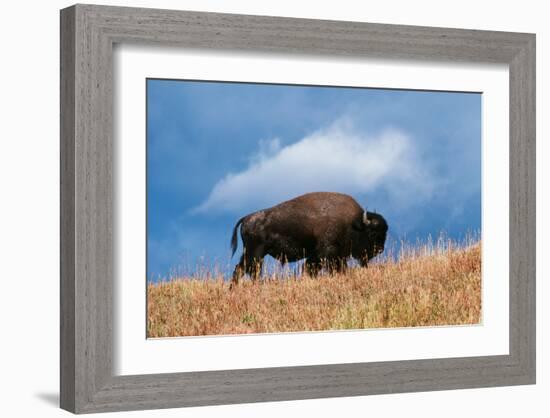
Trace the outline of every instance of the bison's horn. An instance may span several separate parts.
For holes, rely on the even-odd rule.
[[[366,209],[363,213],[363,223],[366,225],[368,225],[370,221],[368,219],[367,213]]]

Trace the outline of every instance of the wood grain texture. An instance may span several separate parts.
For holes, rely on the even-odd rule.
[[[299,19],[83,5],[77,5],[61,11],[61,407],[76,413],[317,398],[535,383],[535,36],[529,34]],[[114,258],[113,249],[113,124],[112,116],[113,66],[112,45],[118,42],[226,50],[257,51],[270,53],[442,60],[457,62],[492,62],[508,64],[510,69],[510,355],[503,356],[345,364],[131,376],[114,376],[112,371]]]
[[[60,147],[60,178],[61,182],[60,193],[60,244],[60,367],[60,403],[65,409],[74,410],[75,406],[74,402],[75,370],[75,343],[74,338],[76,334],[75,323],[75,230],[74,226],[75,218],[74,202],[75,196],[74,190],[75,178],[75,132],[74,128],[75,114],[74,89],[76,85],[74,61],[75,55],[75,10],[72,8],[61,11],[61,46],[60,99],[61,116],[60,125],[61,138]]]

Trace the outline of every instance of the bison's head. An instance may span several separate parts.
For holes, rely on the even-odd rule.
[[[383,252],[388,228],[387,222],[380,214],[373,212],[369,212],[365,210],[362,215],[361,219],[357,219],[353,224],[353,228],[356,236],[354,248],[352,247],[354,257],[362,261],[362,264],[366,264],[367,260],[373,258]]]

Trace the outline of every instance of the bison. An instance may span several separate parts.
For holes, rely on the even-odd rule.
[[[283,263],[305,259],[305,271],[313,277],[325,266],[330,272],[343,272],[347,266],[347,260],[351,257],[359,261],[362,266],[366,266],[368,261],[383,251],[388,227],[386,220],[379,214],[366,211],[349,195],[330,192],[316,192],[306,194],[284,202],[270,208],[257,211],[239,219],[234,228],[231,241],[232,256],[237,248],[237,232],[240,224],[243,244],[243,253],[233,273],[231,286],[237,284],[240,277],[247,272],[254,281],[260,275],[264,257],[269,254]]]

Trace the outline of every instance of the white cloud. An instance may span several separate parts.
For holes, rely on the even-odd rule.
[[[192,211],[196,213],[221,212],[242,213],[267,207],[304,193],[315,191],[336,191],[358,196],[379,189],[385,189],[398,203],[405,204],[407,200],[428,198],[436,184],[427,167],[422,164],[410,137],[397,129],[387,129],[375,136],[356,130],[348,118],[338,120],[329,127],[315,132],[292,144],[282,147],[278,139],[260,142],[259,150],[250,157],[249,167],[238,173],[229,173],[214,186],[206,200]]]

